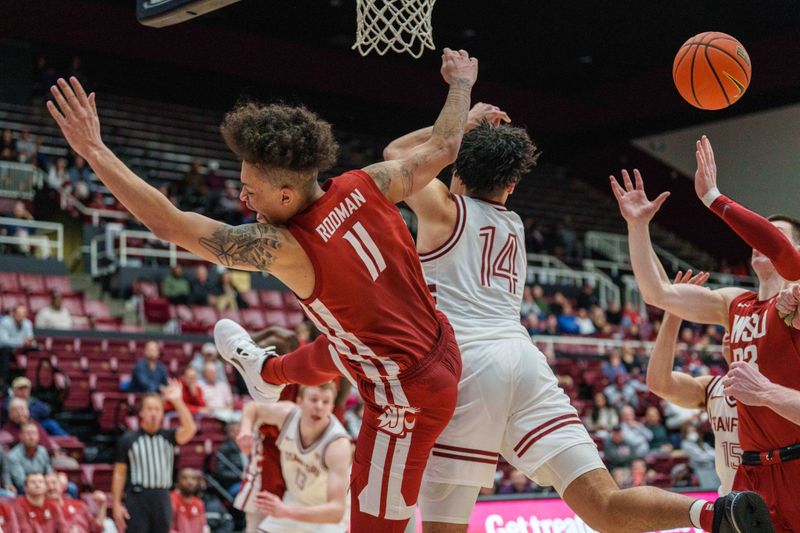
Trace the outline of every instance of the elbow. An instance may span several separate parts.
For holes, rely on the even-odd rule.
[[[150,223],[152,224],[147,224],[148,229],[159,239],[166,241],[172,241],[173,234],[172,230],[168,224],[154,224]]]
[[[654,394],[658,396],[662,396],[664,391],[664,385],[663,381],[655,377],[651,377],[649,372],[646,377],[646,385],[649,391]]]
[[[391,144],[384,148],[383,153],[383,160],[388,161],[393,160],[398,158],[398,151],[394,149]]]
[[[445,160],[447,165],[454,163],[456,160],[460,149],[461,141],[461,134],[455,138],[449,138],[442,140],[440,148],[443,160]]]

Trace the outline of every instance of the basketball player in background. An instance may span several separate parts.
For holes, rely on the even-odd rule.
[[[741,461],[742,450],[739,444],[736,400],[725,393],[723,377],[717,376],[705,376],[693,377],[685,373],[673,371],[677,339],[682,321],[679,317],[665,312],[648,364],[646,378],[649,391],[674,404],[689,409],[703,409],[707,411],[710,424],[714,434],[715,456],[715,469],[720,480],[719,495],[725,495],[731,492],[736,471]],[[673,283],[686,283],[701,286],[708,280],[708,274],[702,272],[693,277],[691,269],[687,273],[678,272]],[[727,333],[723,342],[723,355],[730,365],[729,341]]]
[[[332,413],[336,391],[332,382],[318,386],[301,386],[297,403],[281,402],[266,404],[248,403],[241,422],[240,440],[245,443],[259,425],[275,425],[281,429],[276,444],[280,452],[280,465],[287,489],[282,497],[265,490],[258,491],[256,501],[263,520],[256,530],[271,533],[344,533],[348,530],[346,513],[347,507],[346,496],[352,456],[352,447],[349,434]]]
[[[257,346],[237,323],[224,319],[214,327],[218,351],[242,373],[252,397],[260,402],[275,402],[284,383],[318,385],[345,373],[357,383],[366,408],[356,450],[351,487],[353,533],[403,531],[414,510],[424,468],[435,440],[453,414],[461,368],[460,356],[450,324],[436,308],[427,290],[412,239],[394,204],[422,189],[456,157],[469,111],[471,90],[477,78],[478,62],[464,51],[443,50],[441,73],[450,90],[429,139],[402,158],[347,172],[319,186],[317,175],[334,165],[338,148],[328,124],[301,106],[245,104],[227,114],[220,128],[226,143],[242,161],[240,198],[257,214],[257,223],[234,227],[191,212],[180,211],[163,194],[130,171],[102,141],[94,93],[87,95],[77,79],[59,79],[46,106],[74,151],[83,157],[116,198],[158,237],[174,243],[211,262],[238,269],[271,273],[297,294],[310,319],[326,334],[300,351],[280,357]]]
[[[266,491],[280,498],[285,494],[286,486],[281,470],[281,455],[276,443],[281,429],[278,426],[266,423],[256,424],[254,419],[256,412],[255,407],[253,403],[245,405],[242,417],[247,419],[246,426],[252,431],[244,432],[240,431],[236,439],[240,449],[250,458],[244,473],[241,487],[234,501],[234,507],[245,513],[246,525],[245,533],[257,533],[259,526],[266,517],[258,508],[257,499],[259,493]],[[273,327],[254,334],[253,339],[260,347],[272,347],[275,353],[283,355],[297,349],[299,345],[297,337],[289,330]],[[294,403],[297,397],[298,387],[294,385],[287,385],[281,392],[280,401]]]
[[[405,201],[418,217],[417,245],[427,282],[439,308],[452,322],[462,354],[463,369],[459,385],[458,406],[452,420],[435,444],[425,474],[420,501],[425,533],[464,532],[481,486],[492,486],[499,454],[541,486],[552,486],[584,522],[597,531],[638,532],[700,525],[701,514],[708,516],[706,529],[715,533],[732,531],[769,532],[769,516],[763,503],[756,494],[720,498],[714,504],[649,487],[620,490],[602,462],[596,447],[566,395],[561,390],[545,356],[533,344],[519,317],[527,268],[524,228],[519,216],[505,208],[506,200],[539,156],[536,148],[524,130],[500,123],[509,121],[508,116],[496,107],[478,104],[471,112],[458,157],[454,165],[450,190],[438,179]],[[388,159],[400,157],[429,139],[433,129],[425,128],[399,138],[388,146],[383,155]]]
[[[698,167],[695,177],[695,189],[701,199],[754,248],[751,263],[759,282],[758,293],[738,288],[724,288],[713,291],[692,285],[672,285],[653,251],[649,233],[649,222],[669,195],[664,192],[651,202],[646,196],[641,175],[634,170],[634,180],[623,170],[623,187],[611,175],[610,182],[622,214],[627,221],[631,261],[640,291],[646,302],[693,322],[723,325],[730,332],[731,371],[735,378],[740,362],[754,366],[768,381],[789,389],[800,390],[800,332],[784,323],[776,306],[777,294],[788,285],[785,275],[795,279],[795,259],[800,241],[800,225],[793,219],[783,216],[772,217],[771,223],[720,194],[716,186],[716,167],[710,143],[704,136],[696,145]],[[800,499],[785,496],[794,490],[795,480],[800,479],[800,461],[793,460],[800,441],[800,427],[766,406],[751,406],[738,400],[739,441],[744,452],[733,485],[733,490],[755,490],[766,500],[776,531],[797,531],[800,527]],[[749,492],[741,492],[750,499]],[[711,522],[704,520],[704,527]]]

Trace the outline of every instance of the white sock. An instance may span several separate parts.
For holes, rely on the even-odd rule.
[[[692,524],[695,528],[702,529],[700,522],[701,512],[704,506],[709,503],[705,500],[699,499],[694,501],[690,508],[689,512],[690,516],[690,520]]]

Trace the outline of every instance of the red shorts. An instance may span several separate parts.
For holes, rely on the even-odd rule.
[[[461,373],[461,356],[452,328],[442,316],[441,334],[432,351],[415,365],[401,372],[397,377],[409,405],[379,405],[374,402],[366,401],[361,430],[357,440],[351,479],[351,533],[379,532],[384,533],[403,532],[414,511],[424,472],[432,447],[452,417],[456,404],[459,378]],[[362,398],[374,398],[374,382],[359,378],[358,383]]]
[[[733,485],[733,490],[750,490],[759,494],[765,501],[769,508],[776,533],[795,533],[800,531],[800,497],[798,497],[798,483],[800,483],[800,460],[796,460],[770,465],[739,465]]]

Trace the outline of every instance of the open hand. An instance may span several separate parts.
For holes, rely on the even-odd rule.
[[[630,176],[626,170],[621,170],[623,180],[624,188],[619,184],[614,176],[610,176],[610,181],[613,193],[618,202],[620,209],[622,215],[628,223],[642,223],[647,224],[653,217],[670,194],[669,192],[662,193],[652,201],[648,199],[644,189],[643,182],[640,172],[634,168],[635,187],[631,180]]]
[[[717,187],[717,179],[716,181],[717,170],[714,158],[714,154],[709,140],[704,134],[701,139],[696,142],[696,151],[697,169],[695,175],[695,188],[697,196],[702,200],[705,194],[710,190]]]
[[[478,67],[478,60],[473,57],[471,58],[465,50],[454,51],[446,47],[443,51],[441,73],[445,81],[450,85],[456,84],[463,87],[468,88],[472,87],[477,79]]]
[[[168,401],[174,404],[183,400],[183,385],[178,379],[169,379],[167,386],[161,386],[161,392],[164,400]]]
[[[700,286],[704,285],[708,280],[710,275],[706,272],[699,272],[694,276],[692,269],[688,269],[685,273],[679,271],[673,281],[673,284],[688,284]]]
[[[511,120],[507,113],[503,111],[498,107],[490,104],[479,102],[469,111],[467,125],[467,130],[470,130],[478,126],[482,121],[486,121],[496,127],[503,122],[510,124]]]
[[[100,132],[100,125],[96,107],[95,92],[87,96],[81,84],[75,77],[71,77],[69,83],[60,77],[56,84],[50,88],[55,101],[47,101],[47,109],[58,125],[67,141],[74,151],[88,161],[91,161],[91,153],[104,147]]]

